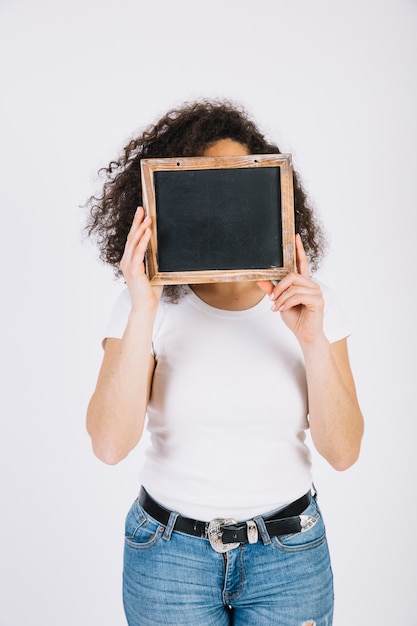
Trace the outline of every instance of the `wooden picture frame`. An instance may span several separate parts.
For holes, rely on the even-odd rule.
[[[151,237],[146,256],[146,267],[151,284],[192,284],[216,282],[269,280],[278,281],[295,268],[293,173],[290,153],[228,157],[184,157],[141,160],[141,170],[143,205],[146,214],[152,218]]]

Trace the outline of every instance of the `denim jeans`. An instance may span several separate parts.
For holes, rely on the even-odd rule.
[[[243,544],[223,554],[216,552],[207,539],[183,534],[172,529],[178,514],[172,513],[166,528],[145,513],[136,499],[126,518],[123,587],[124,608],[129,626],[189,625],[202,626],[331,626],[333,611],[333,580],[323,520],[315,496],[304,513],[315,517],[316,522],[308,531],[270,538],[261,518],[256,518],[261,537],[257,543]]]

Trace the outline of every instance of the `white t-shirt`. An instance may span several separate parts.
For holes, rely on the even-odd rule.
[[[153,351],[156,363],[151,396],[147,413],[151,442],[140,475],[141,483],[154,498],[166,507],[192,518],[208,521],[216,517],[233,517],[240,521],[272,510],[299,497],[309,490],[312,482],[310,453],[305,443],[305,431],[308,427],[307,388],[303,356],[298,341],[282,320],[280,314],[272,312],[270,299],[266,296],[255,306],[245,311],[225,311],[205,304],[190,288],[176,305],[161,298],[155,321],[153,335]],[[350,334],[348,322],[333,291],[321,284],[325,301],[324,330],[330,343],[346,337]],[[106,337],[122,337],[130,310],[130,296],[127,288],[120,295],[115,305],[107,328]]]

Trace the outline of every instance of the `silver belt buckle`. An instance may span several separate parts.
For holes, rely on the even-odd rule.
[[[248,543],[250,544],[257,543],[258,541],[258,529],[256,524],[254,520],[250,520],[246,522],[247,527],[247,531]]]
[[[310,529],[316,524],[317,520],[317,519],[312,516],[306,515],[299,515],[300,520],[301,532],[304,532]]]
[[[239,542],[233,543],[223,544],[222,539],[222,534],[221,527],[237,523],[237,520],[230,518],[226,519],[218,518],[214,518],[209,524],[207,532],[208,538],[212,547],[215,551],[220,553],[224,553],[233,549],[239,546]]]

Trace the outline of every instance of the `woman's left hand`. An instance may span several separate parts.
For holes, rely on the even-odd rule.
[[[301,344],[310,343],[323,336],[323,321],[324,301],[320,287],[310,276],[308,260],[299,233],[295,237],[297,273],[292,272],[287,275],[276,285],[270,281],[258,281],[258,286],[268,294],[273,303],[271,311],[279,311],[284,322],[294,333]]]

